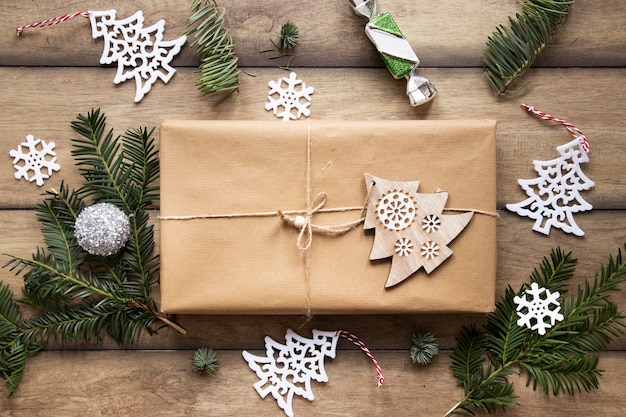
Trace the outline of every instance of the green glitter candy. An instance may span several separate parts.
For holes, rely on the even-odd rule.
[[[411,72],[413,64],[409,61],[395,57],[388,56],[379,52],[379,55],[394,78],[399,79],[405,77]],[[370,25],[374,28],[392,34],[401,38],[405,38],[392,16],[388,13],[384,13],[374,17],[370,21]]]

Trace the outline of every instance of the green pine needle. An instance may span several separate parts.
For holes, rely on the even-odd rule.
[[[276,43],[278,49],[282,50],[286,50],[294,48],[298,45],[299,37],[299,32],[298,27],[293,23],[287,20],[282,26],[277,38]]]
[[[234,52],[233,42],[224,23],[225,8],[218,6],[216,2],[211,0],[193,0],[191,8],[192,13],[188,20],[186,35],[193,38],[194,55],[200,60],[199,68],[200,78],[197,84],[198,90],[204,95],[219,93],[223,96],[215,102],[216,107],[232,94],[239,89],[239,78],[238,59]]]
[[[433,358],[438,354],[439,350],[437,338],[431,332],[419,332],[413,335],[413,344],[409,352],[410,357],[413,362],[420,365],[430,364]]]
[[[558,290],[561,295],[561,309],[564,319],[548,329],[544,336],[516,324],[518,319],[514,297],[524,292],[531,286],[527,282],[516,292],[509,286],[496,305],[496,311],[488,315],[484,331],[473,326],[462,330],[452,354],[451,370],[464,390],[464,396],[446,415],[474,415],[474,410],[492,412],[499,408],[505,409],[517,403],[512,384],[507,377],[512,374],[524,373],[527,378],[527,385],[553,395],[564,394],[572,395],[598,389],[601,371],[597,369],[599,352],[605,349],[610,342],[625,333],[624,315],[610,298],[611,293],[619,290],[619,285],[626,280],[626,263],[623,259],[621,250],[604,265],[593,279],[586,278],[568,298],[563,297],[567,292],[569,280],[573,277],[577,261],[570,253],[565,253],[557,248],[530,274],[530,281],[548,289],[553,293]]]
[[[196,350],[193,355],[192,360],[192,366],[194,371],[200,373],[206,373],[210,375],[214,375],[217,371],[219,367],[219,363],[217,355],[213,349],[204,347]]]
[[[516,94],[524,90],[528,85],[515,89],[515,81],[525,75],[532,65],[537,57],[558,35],[567,22],[573,0],[524,0],[522,7],[522,13],[518,13],[515,17],[509,17],[509,27],[502,25],[498,26],[493,34],[489,37],[482,57],[484,65],[484,74],[496,95]]]
[[[79,137],[74,139],[72,154],[85,181],[83,186],[76,190],[70,189],[63,182],[58,191],[48,192],[44,201],[34,208],[42,230],[45,248],[37,248],[30,259],[11,256],[5,266],[18,275],[23,275],[24,285],[21,299],[14,299],[7,286],[0,285],[0,372],[9,387],[9,395],[13,394],[18,386],[28,357],[43,348],[51,339],[62,344],[85,340],[100,342],[109,336],[121,345],[133,344],[145,332],[152,334],[158,331],[157,321],[184,333],[182,329],[160,312],[151,296],[151,287],[158,281],[159,259],[155,252],[154,229],[150,222],[147,207],[159,197],[159,162],[153,136],[154,131],[143,128],[128,131],[120,137],[106,128],[106,118],[97,108],[86,115],[80,114],[71,126]],[[131,238],[119,254],[111,257],[96,257],[82,250],[74,236],[74,224],[78,214],[84,207],[97,202],[111,202],[130,216]],[[34,316],[24,320],[19,315],[19,304],[34,307],[37,311]]]

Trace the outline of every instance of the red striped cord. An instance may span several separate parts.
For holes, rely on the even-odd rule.
[[[30,28],[43,27],[55,25],[63,22],[77,16],[81,16],[87,18],[91,17],[89,12],[76,12],[40,21],[25,25],[21,25],[16,27],[16,36],[20,36],[21,33],[26,29]]]
[[[342,330],[338,330],[334,334],[346,339],[354,344],[358,347],[370,358],[374,365],[377,373],[377,386],[382,387],[384,381],[384,377],[382,373],[382,370],[378,362],[363,341],[362,341],[355,335],[349,332]]]
[[[578,138],[582,148],[585,152],[589,152],[590,147],[588,138],[584,134],[583,132],[572,124],[563,119],[553,116],[541,111],[536,109],[532,106],[522,103],[522,107],[527,111],[534,114],[538,117],[544,120],[549,121],[555,121],[563,125],[574,137]]]

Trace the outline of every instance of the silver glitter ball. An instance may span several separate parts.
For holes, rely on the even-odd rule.
[[[98,203],[83,209],[76,219],[74,233],[78,243],[84,250],[93,255],[104,256],[109,256],[118,252],[126,243],[130,235],[130,226],[128,216],[121,210],[112,204],[108,203]]]

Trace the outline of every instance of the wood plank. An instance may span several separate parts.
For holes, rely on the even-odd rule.
[[[621,69],[540,69],[531,71],[527,79],[533,83],[523,96],[507,99],[497,99],[491,93],[479,69],[429,69],[424,73],[437,84],[439,96],[428,105],[416,108],[410,106],[404,92],[405,82],[395,80],[383,69],[343,69],[298,69],[298,77],[316,89],[311,104],[311,119],[338,118],[357,121],[375,116],[381,119],[434,119],[491,118],[498,120],[497,145],[497,189],[498,207],[521,200],[525,195],[516,179],[537,177],[531,160],[549,160],[559,155],[554,148],[572,139],[568,132],[556,123],[544,122],[525,113],[519,105],[520,101],[528,102],[545,111],[567,119],[585,132],[591,143],[590,162],[583,167],[584,172],[598,185],[583,196],[597,209],[626,209],[626,171],[622,169],[620,138],[626,134],[622,116],[623,87],[626,83],[626,71]],[[43,188],[58,187],[61,179],[75,187],[82,183],[71,157],[70,139],[76,136],[69,125],[78,115],[98,106],[108,115],[109,126],[121,134],[125,129],[143,126],[157,126],[165,118],[195,119],[262,120],[278,120],[264,108],[268,90],[266,81],[284,76],[285,72],[276,68],[250,69],[254,77],[242,75],[241,92],[217,108],[211,107],[211,100],[201,96],[195,89],[196,76],[191,69],[179,71],[167,86],[157,82],[148,96],[139,104],[133,104],[134,85],[128,83],[117,86],[112,83],[113,69],[49,68],[0,68],[3,94],[0,100],[0,145],[9,152],[30,133],[38,138],[55,141],[61,170],[53,175]],[[39,201],[42,188],[13,179],[14,170],[9,163],[0,165],[0,208],[29,208]],[[583,86],[579,99],[563,104],[563,95],[573,85]],[[31,98],[33,86],[38,86],[38,96]],[[594,80],[593,87],[584,88],[590,78]]]
[[[28,258],[42,240],[33,208],[41,199],[41,193],[64,180],[74,187],[82,182],[70,156],[71,120],[95,106],[101,107],[119,134],[128,127],[157,126],[163,118],[243,120],[276,120],[264,107],[269,81],[288,74],[277,67],[288,62],[269,59],[270,53],[262,53],[282,22],[292,20],[303,33],[292,64],[299,77],[315,88],[311,119],[431,119],[492,118],[498,120],[497,151],[498,246],[497,297],[510,285],[517,289],[545,254],[558,245],[580,259],[575,282],[592,275],[626,240],[626,172],[623,168],[621,139],[626,133],[623,105],[626,88],[626,6],[619,2],[576,0],[569,24],[554,46],[541,55],[526,78],[531,86],[520,96],[495,99],[482,74],[481,54],[488,36],[521,7],[518,0],[428,1],[379,0],[379,11],[390,11],[423,63],[421,71],[439,89],[439,96],[428,105],[412,109],[404,93],[405,82],[393,80],[363,32],[365,21],[354,15],[347,0],[324,0],[304,8],[299,2],[234,0],[226,2],[226,19],[243,71],[240,93],[215,109],[210,98],[201,97],[195,88],[197,63],[188,44],[172,64],[179,70],[167,86],[158,81],[140,104],[133,103],[134,83],[113,84],[115,68],[98,64],[104,41],[92,39],[88,21],[79,17],[56,27],[28,31],[18,39],[14,34],[14,26],[83,9],[102,10],[116,8],[121,18],[143,9],[146,25],[166,19],[165,39],[177,38],[184,30],[190,1],[178,0],[124,2],[99,0],[72,2],[52,0],[46,2],[24,1],[5,6],[0,23],[0,142],[7,163],[0,165],[0,259],[6,263],[7,253]],[[315,402],[294,399],[295,415],[442,416],[462,395],[450,371],[450,351],[462,326],[485,323],[485,314],[448,314],[396,315],[318,315],[308,322],[300,316],[179,315],[174,319],[188,330],[186,337],[166,328],[153,338],[145,334],[135,345],[121,348],[110,339],[99,345],[91,343],[50,344],[45,351],[29,360],[21,387],[12,399],[0,398],[0,414],[8,416],[144,415],[155,416],[235,415],[240,416],[283,415],[272,398],[260,399],[251,385],[258,380],[240,355],[243,349],[263,350],[266,334],[281,342],[288,327],[306,336],[314,328],[325,330],[346,329],[360,336],[374,352],[386,375],[385,388],[376,388],[372,363],[350,343],[341,340],[336,359],[327,361],[328,384],[313,383]],[[525,198],[516,179],[536,177],[531,161],[556,158],[556,148],[571,138],[561,126],[529,116],[518,105],[523,101],[572,122],[586,133],[591,142],[590,162],[582,168],[597,186],[583,195],[595,210],[574,215],[586,235],[581,239],[554,229],[547,237],[531,230],[532,221],[504,210],[505,204]],[[623,415],[626,338],[622,337],[601,354],[600,368],[605,369],[599,393],[550,397],[526,387],[524,377],[514,378],[521,406],[495,416]],[[29,134],[56,142],[62,169],[43,187],[15,180],[7,153]],[[443,350],[431,366],[418,368],[407,358],[413,332],[427,330],[435,333]],[[204,378],[190,371],[191,352],[202,345],[217,348],[222,367],[215,378]],[[23,280],[6,269],[0,269],[0,279],[19,293]],[[626,305],[626,291],[614,296],[620,306]],[[152,214],[158,231],[158,204]]]
[[[299,2],[264,1],[262,6],[246,0],[233,0],[221,3],[227,8],[226,23],[242,66],[275,66],[277,61],[268,59],[271,54],[259,52],[271,47],[271,42],[283,21],[291,20],[300,27],[301,39],[292,65],[307,67],[382,67],[381,62],[363,32],[365,20],[354,15],[347,0],[318,2],[314,7],[301,7]],[[519,2],[512,0],[495,2],[487,0],[464,2],[441,0],[435,4],[424,1],[402,2],[388,0],[379,2],[379,11],[391,13],[418,55],[423,67],[482,67],[481,56],[488,38],[499,24],[508,25],[508,17],[520,11]],[[27,30],[19,38],[15,36],[14,27],[77,11],[62,0],[52,0],[38,6],[30,2],[15,2],[0,17],[0,27],[6,28],[0,34],[0,66],[98,66],[103,44],[101,39],[92,40],[90,24],[81,16],[52,28]],[[558,46],[541,55],[535,66],[622,66],[626,63],[625,30],[622,23],[626,18],[626,6],[599,0],[576,0],[569,24],[557,42]],[[129,16],[139,9],[144,12],[146,26],[160,19],[166,19],[165,40],[176,38],[184,32],[190,3],[183,0],[168,0],[157,8],[148,0],[142,0],[131,3],[95,1],[81,7],[93,10],[117,9],[119,19]],[[173,63],[175,67],[198,65],[189,48],[185,48]]]
[[[117,415],[168,416],[278,416],[283,414],[271,396],[261,399],[252,386],[258,379],[247,366],[239,351],[218,351],[220,369],[214,378],[196,375],[190,368],[192,351],[154,351],[68,352],[58,351],[43,353],[30,359],[20,389],[11,399],[0,399],[3,416],[16,417],[47,414],[59,417],[82,415],[96,416]],[[404,416],[414,415],[443,416],[463,395],[449,369],[449,352],[441,352],[430,365],[421,368],[411,363],[406,352],[374,352],[385,374],[385,385],[381,388],[376,387],[376,376],[370,361],[359,351],[340,351],[335,359],[326,359],[327,383],[311,383],[315,399],[311,402],[296,396],[293,401],[295,415],[320,416],[379,416],[383,415]],[[557,415],[597,415],[600,409],[603,417],[621,417],[626,406],[622,385],[623,369],[626,364],[626,352],[606,352],[601,354],[600,367],[605,369],[598,391],[574,396],[549,396],[525,387],[525,378],[513,378],[520,405],[504,412],[496,412],[495,416],[522,416],[551,417]]]
[[[303,316],[195,315],[177,315],[174,320],[189,332],[184,336],[168,328],[153,336],[144,335],[138,343],[127,348],[134,349],[191,349],[197,346],[209,345],[219,349],[229,349],[262,348],[265,334],[280,339],[288,327],[301,332],[308,332],[312,329],[329,330],[345,329],[357,334],[375,349],[406,349],[410,347],[412,334],[418,331],[430,331],[436,334],[443,349],[451,349],[462,327],[474,324],[480,325],[484,324],[485,314],[442,314],[398,315],[317,315],[308,323]],[[579,225],[588,233],[584,238],[576,238],[554,229],[549,238],[531,230],[532,221],[507,212],[501,212],[497,223],[498,253],[496,296],[500,298],[508,285],[517,290],[526,281],[534,267],[538,266],[544,256],[548,256],[552,248],[559,246],[565,251],[571,251],[579,261],[573,284],[582,283],[585,276],[592,278],[599,269],[601,264],[607,264],[609,255],[615,255],[626,241],[624,230],[615,224],[626,224],[626,211],[606,210],[596,210],[590,213],[578,214]],[[32,210],[19,211],[0,210],[0,224],[4,225],[4,237],[0,242],[0,253],[29,258],[41,240],[38,224]],[[51,343],[50,348],[79,349],[114,349],[119,348],[111,339],[101,344],[78,343],[60,346]],[[7,269],[0,269],[0,281],[8,283],[17,295],[24,282],[21,276],[16,276]],[[626,350],[626,338],[620,338],[611,344],[610,349]],[[621,306],[626,305],[626,291],[616,292],[612,297]],[[1,258],[3,264],[9,259],[4,254]],[[158,246],[158,223],[156,223],[156,233]],[[419,274],[409,279],[424,278]]]

